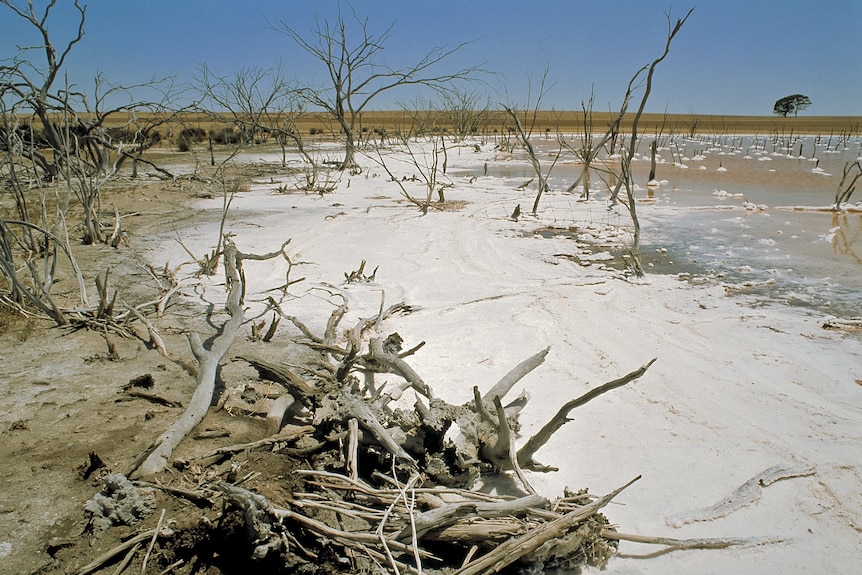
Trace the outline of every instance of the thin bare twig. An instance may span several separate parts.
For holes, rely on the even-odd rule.
[[[154,547],[157,538],[162,528],[165,519],[166,509],[163,508],[162,510],[151,540],[148,547],[142,562],[141,571],[140,570],[141,575],[145,575],[148,561]]]

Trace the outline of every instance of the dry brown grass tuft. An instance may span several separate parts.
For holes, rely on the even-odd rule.
[[[12,310],[9,306],[1,302],[0,303],[0,331],[7,332],[16,320],[18,314]]]
[[[34,333],[36,326],[36,322],[19,310],[0,300],[0,334],[14,334],[19,341],[25,341]]]
[[[448,200],[443,203],[437,203],[433,205],[440,211],[455,212],[460,211],[466,208],[469,204],[469,202],[462,200]]]

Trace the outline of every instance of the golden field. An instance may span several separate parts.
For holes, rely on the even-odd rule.
[[[797,134],[816,135],[856,136],[862,134],[862,116],[806,116],[796,117],[705,115],[701,114],[666,114],[644,113],[638,129],[641,134],[719,135],[738,134],[785,135]],[[452,129],[451,122],[441,113],[397,110],[364,112],[357,118],[357,131],[409,132],[423,125],[427,128],[433,126],[437,129]],[[584,113],[577,111],[538,111],[532,133],[538,135],[548,132],[576,133],[584,131]],[[156,129],[171,142],[182,129],[188,127],[210,130],[231,126],[231,118],[225,115],[221,121],[206,113],[187,113]],[[303,135],[316,134],[329,137],[339,131],[337,123],[327,113],[315,112],[302,114],[295,119],[296,126]],[[486,112],[484,123],[489,134],[508,130],[512,124],[503,111]],[[604,112],[593,112],[588,124],[594,133],[604,132],[615,114]],[[115,114],[105,123],[110,127],[121,126],[129,120],[124,115]],[[629,113],[622,119],[621,132],[630,132],[634,113]],[[138,119],[149,119],[146,114],[138,114]]]
[[[662,133],[690,133],[694,127],[694,134],[783,134],[796,133],[817,135],[829,133],[859,135],[862,131],[862,116],[809,116],[784,118],[775,116],[739,116],[644,113],[640,121],[639,130],[641,134]],[[540,133],[545,131],[570,133],[584,130],[584,114],[579,111],[538,111],[534,133]],[[362,115],[362,126],[372,128],[382,126],[388,129],[410,125],[410,114],[403,111],[367,112]],[[606,112],[592,112],[592,132],[603,132],[616,115]],[[491,133],[497,127],[505,127],[511,125],[503,111],[489,112]],[[635,113],[630,112],[623,119],[621,127],[623,132],[630,132]],[[324,116],[315,118],[304,118],[300,128],[307,122],[310,127],[316,120],[319,125],[327,125],[329,120]]]

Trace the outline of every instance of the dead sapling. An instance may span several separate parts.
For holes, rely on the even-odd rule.
[[[862,161],[857,160],[851,164],[849,161],[844,167],[841,180],[838,185],[836,192],[832,209],[837,212],[845,210],[850,198],[854,192],[858,181],[862,176]]]
[[[375,148],[376,156],[368,156],[384,169],[392,182],[398,186],[403,197],[421,210],[426,215],[436,193],[437,204],[442,206],[445,202],[445,189],[453,185],[451,181],[440,181],[445,178],[447,153],[443,135],[430,137],[430,148],[426,145],[406,139],[402,143],[402,147],[408,157],[402,162],[411,166],[410,171],[414,170],[409,179],[405,174],[399,179],[388,165],[395,161],[392,157],[385,158],[380,147]],[[415,197],[408,189],[408,182],[423,182],[425,190],[424,198]],[[441,165],[441,156],[443,160]]]
[[[528,97],[527,108],[524,112],[524,119],[523,123],[520,114],[510,106],[504,106],[505,111],[514,123],[514,127],[510,127],[512,133],[520,146],[527,154],[527,158],[535,174],[538,189],[530,212],[534,217],[537,213],[539,204],[543,194],[549,190],[548,180],[554,167],[562,155],[563,148],[561,144],[547,169],[543,169],[539,157],[531,140],[537,121],[541,103],[549,88],[546,84],[549,69],[545,68],[539,86],[539,93],[532,107]],[[527,187],[528,183],[522,187]]]

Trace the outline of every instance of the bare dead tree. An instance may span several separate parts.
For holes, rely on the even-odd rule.
[[[441,157],[445,152],[444,136],[430,136],[427,145],[417,145],[406,139],[400,149],[408,156],[404,161],[410,166],[411,171],[415,170],[408,179],[405,174],[399,178],[391,169],[392,158],[387,159],[380,147],[376,147],[376,156],[368,156],[386,171],[392,182],[396,183],[405,198],[420,209],[426,215],[436,192],[440,205],[445,202],[444,188],[452,185],[451,182],[440,182],[441,178],[445,178],[445,173],[441,166]],[[407,189],[409,184],[420,180],[425,188],[425,196],[422,200],[415,197]]]
[[[253,144],[258,139],[265,141],[269,136],[270,121],[272,114],[281,112],[282,102],[291,89],[280,66],[268,69],[254,68],[241,68],[227,75],[219,76],[206,64],[202,64],[195,79],[195,88],[200,97],[198,107],[216,121],[230,123],[238,129],[240,139],[245,145]]]
[[[71,266],[77,280],[81,303],[88,305],[84,280],[73,254],[65,222],[69,202],[55,191],[47,190],[36,166],[26,160],[26,136],[20,128],[20,117],[5,106],[3,86],[0,82],[0,173],[3,177],[0,187],[0,198],[11,197],[10,215],[6,215],[6,208],[0,209],[0,276],[5,282],[0,282],[0,300],[11,306],[43,313],[59,325],[67,324],[66,313],[59,307],[51,293],[60,260],[65,257]]]
[[[51,150],[63,151],[67,148],[68,142],[52,115],[57,109],[57,96],[51,91],[71,49],[84,37],[84,25],[86,17],[86,7],[82,6],[75,0],[74,7],[77,12],[77,31],[61,51],[52,42],[48,28],[48,21],[55,2],[49,2],[41,16],[37,14],[31,1],[25,9],[10,0],[0,0],[2,4],[33,27],[40,36],[41,44],[25,48],[13,61],[12,65],[0,67],[4,76],[4,95],[8,96],[15,95],[34,114],[41,124],[40,136]],[[58,175],[61,158],[31,149],[28,153],[30,159],[44,171],[46,178],[53,179]],[[45,61],[42,67],[37,66],[33,60],[25,58],[27,52],[43,50]],[[34,69],[39,73],[31,74]]]
[[[90,95],[66,78],[61,87],[58,81],[66,59],[75,45],[83,39],[87,8],[74,1],[76,17],[73,38],[61,48],[55,47],[49,27],[56,1],[48,2],[42,13],[38,15],[32,2],[23,8],[11,0],[0,0],[0,4],[26,23],[40,39],[34,46],[22,47],[8,65],[0,66],[0,92],[4,101],[4,114],[13,116],[14,132],[6,129],[6,138],[15,148],[15,156],[30,162],[43,180],[53,182],[64,181],[67,196],[76,198],[81,203],[84,244],[104,241],[99,217],[101,189],[105,182],[114,176],[126,159],[135,157],[142,162],[141,153],[153,144],[152,136],[131,128],[133,121],[129,119],[119,126],[108,128],[107,121],[109,117],[121,115],[127,119],[134,110],[147,106],[131,97],[132,91],[143,88],[158,88],[164,81],[157,80],[133,86],[112,85],[101,75],[97,75]],[[9,168],[15,171],[30,170],[16,159]],[[26,125],[18,125],[20,118],[26,118]]]
[[[532,106],[531,105],[532,80],[529,81],[527,104],[522,112],[517,112],[508,105],[504,106],[505,111],[515,124],[514,128],[516,137],[521,146],[525,151],[536,176],[538,189],[532,206],[531,213],[536,215],[541,198],[544,192],[548,191],[547,179],[562,154],[562,146],[557,152],[551,164],[546,171],[542,168],[541,164],[531,140],[537,122],[538,114],[545,95],[550,88],[547,84],[547,78],[550,68],[545,68],[538,87],[538,94]],[[523,121],[519,114],[523,113]]]
[[[61,166],[71,157],[82,162],[89,171],[103,173],[109,171],[110,151],[117,149],[113,134],[105,128],[105,121],[109,116],[130,110],[129,104],[107,106],[121,93],[127,93],[140,86],[129,87],[112,85],[100,74],[95,77],[92,102],[78,87],[67,80],[62,86],[55,86],[67,56],[84,35],[86,8],[75,0],[74,6],[77,11],[77,32],[61,51],[53,43],[48,25],[55,2],[48,3],[42,15],[37,15],[31,1],[26,9],[9,0],[0,0],[0,2],[35,29],[41,41],[39,45],[21,48],[10,65],[0,67],[4,95],[11,103],[10,107],[16,114],[32,114],[34,118],[29,125],[33,131],[31,144],[24,152],[43,172],[47,180],[53,180],[60,175]],[[39,62],[29,54],[40,51],[44,52],[44,62]],[[123,130],[120,126],[114,133]]]
[[[287,147],[292,145],[306,164],[306,182],[304,187],[305,191],[316,191],[318,184],[319,166],[304,142],[297,122],[305,112],[298,88],[286,79],[280,65],[272,68],[242,68],[228,75],[218,76],[206,65],[201,65],[194,87],[201,97],[197,107],[216,121],[230,123],[238,129],[240,141],[249,146],[259,141],[266,142],[270,136],[278,143],[282,152],[282,168],[287,166]],[[231,138],[221,137],[224,143]],[[214,138],[210,133],[211,146]]]
[[[630,88],[641,76],[645,70],[647,75],[644,79],[644,90],[639,107],[633,119],[630,138],[627,149],[623,151],[620,167],[620,177],[612,196],[612,203],[617,201],[620,190],[623,186],[626,191],[626,205],[633,224],[633,240],[631,250],[633,271],[638,276],[642,276],[644,272],[640,260],[640,225],[636,208],[636,201],[634,195],[634,185],[631,168],[631,163],[634,157],[638,141],[638,132],[639,122],[651,92],[654,72],[656,68],[666,57],[669,53],[671,43],[694,9],[692,8],[672,26],[670,14],[667,13],[668,30],[663,53],[650,64],[640,69],[633,77],[629,84]]]
[[[664,137],[664,132],[667,127],[668,121],[668,112],[666,106],[661,123],[657,128],[655,136],[653,140],[650,144],[650,169],[647,180],[648,182],[652,182],[656,179],[657,157],[658,146],[661,144]],[[668,140],[672,142],[673,138],[673,127],[671,127]]]
[[[284,34],[309,55],[323,64],[327,73],[325,86],[304,88],[301,93],[311,105],[321,108],[330,114],[340,127],[345,145],[345,156],[339,167],[350,170],[358,168],[355,159],[357,118],[380,94],[408,86],[424,86],[435,91],[445,91],[450,83],[457,80],[468,80],[479,71],[479,67],[468,67],[452,72],[439,72],[435,71],[447,60],[470,43],[462,43],[453,48],[433,48],[415,63],[394,67],[383,61],[382,52],[392,36],[394,23],[378,34],[370,31],[368,19],[362,19],[353,11],[350,23],[339,11],[333,21],[316,19],[316,27],[308,35],[296,30],[287,20],[279,20],[272,27]]]
[[[489,96],[482,94],[478,91],[455,85],[452,89],[442,92],[439,96],[436,107],[446,124],[451,125],[452,134],[456,142],[475,134],[486,134],[490,120],[490,113],[491,105]]]
[[[621,122],[626,114],[640,74],[645,70],[646,66],[636,72],[628,84],[618,112],[611,120],[602,136],[596,139],[592,136],[592,111],[594,98],[592,94],[587,104],[582,103],[582,108],[584,115],[584,121],[582,145],[579,150],[561,138],[561,144],[567,149],[575,154],[584,164],[582,171],[578,178],[565,191],[570,194],[582,181],[585,186],[585,193],[583,197],[588,197],[588,190],[590,170],[596,166],[603,152],[606,152],[607,157],[613,157],[616,149],[616,142],[619,135]],[[601,172],[617,177],[617,173],[605,167]],[[616,202],[615,195],[612,199],[612,204]]]
[[[128,118],[127,129],[132,135],[129,141],[131,149],[122,148],[117,152],[122,156],[118,162],[118,166],[130,159],[132,163],[132,178],[138,178],[138,164],[144,164],[156,170],[156,177],[173,180],[176,176],[167,170],[153,162],[142,158],[145,152],[163,140],[159,130],[174,121],[188,110],[188,105],[181,104],[178,100],[179,91],[175,87],[173,78],[169,77],[156,82],[147,84],[145,88],[153,90],[157,93],[157,97],[150,101],[140,103],[128,110]]]
[[[414,101],[400,104],[402,110],[409,120],[409,126],[399,126],[396,130],[396,137],[406,145],[411,139],[423,137],[440,133],[443,129],[441,116],[435,108],[435,104],[432,101],[417,97]]]
[[[629,100],[624,98],[624,108],[612,121],[603,136],[597,138],[594,132],[593,111],[595,93],[591,91],[590,100],[581,102],[582,116],[582,124],[578,143],[568,141],[563,134],[559,134],[558,137],[561,147],[574,155],[583,165],[581,172],[578,177],[567,189],[567,194],[572,192],[580,185],[584,186],[580,198],[589,199],[591,191],[591,173],[595,170],[610,174],[610,170],[598,161],[601,152],[607,148],[608,142],[612,140],[613,136],[618,130],[618,126]]]
[[[64,148],[52,150],[54,157],[60,159],[58,164],[60,180],[65,183],[68,192],[77,199],[82,209],[83,244],[101,243],[105,241],[103,226],[100,216],[102,189],[117,173],[125,161],[136,156],[138,161],[143,161],[141,154],[155,143],[152,137],[142,137],[138,130],[133,128],[134,117],[131,113],[137,105],[111,104],[123,95],[131,99],[130,90],[145,86],[141,85],[131,87],[112,85],[99,73],[94,81],[92,102],[86,93],[77,91],[69,84],[57,94],[61,107],[54,113],[60,117],[58,124],[62,128]],[[122,115],[123,121],[119,126],[107,127],[109,117]],[[170,176],[168,171],[160,169],[165,175]],[[146,86],[157,86],[156,82]]]
[[[53,214],[43,185],[45,180],[57,178],[64,156],[53,152],[64,148],[51,148],[52,144],[62,144],[64,136],[54,123],[51,88],[69,51],[83,36],[84,9],[75,3],[81,19],[76,33],[61,54],[51,44],[46,25],[53,3],[47,6],[42,16],[37,16],[31,2],[26,10],[7,0],[1,4],[40,31],[41,45],[20,49],[18,54],[0,67],[0,172],[4,175],[0,192],[12,198],[14,214],[11,218],[0,212],[0,276],[5,282],[0,297],[5,303],[43,313],[60,325],[67,324],[67,318],[50,293],[61,254],[67,256],[78,279],[82,301],[86,301],[86,291],[69,243],[64,219],[68,209],[67,202],[57,196],[53,204]],[[44,50],[47,63],[46,68],[42,70],[25,57],[29,51]],[[52,149],[48,154],[42,151],[45,147]]]
[[[690,112],[690,119],[688,129],[688,135],[689,139],[693,139],[697,132],[700,122],[700,118],[694,112]]]

